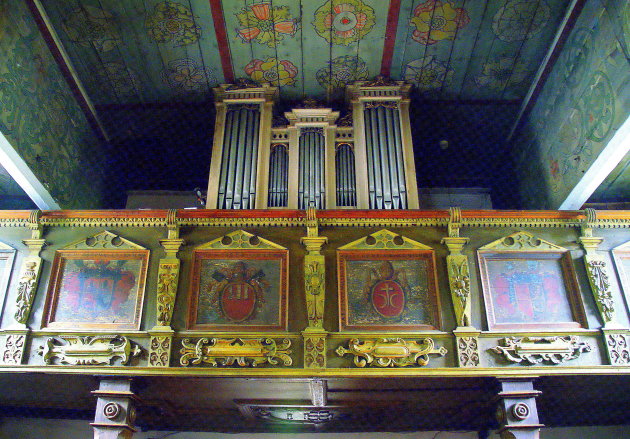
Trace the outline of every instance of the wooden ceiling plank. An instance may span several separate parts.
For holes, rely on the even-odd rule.
[[[443,99],[446,98],[451,98],[455,96],[445,96],[445,89],[451,80],[452,82],[452,76],[450,79],[448,73],[452,68],[453,60],[453,56],[455,52],[455,48],[457,43],[464,39],[464,38],[460,32],[460,28],[458,27],[455,32],[451,46],[446,63],[446,73],[439,90],[439,98]],[[461,7],[466,12],[466,6],[467,0],[464,0]],[[458,40],[458,36],[460,37]]]
[[[194,17],[198,25],[202,26],[202,34],[198,46],[199,54],[202,65],[206,72],[208,89],[207,94],[208,99],[211,99],[212,88],[221,83],[225,83],[221,61],[219,44],[216,38],[216,32],[210,4],[207,0],[191,0]]]
[[[397,29],[393,51],[390,72],[390,76],[393,78],[402,78],[405,71],[405,62],[407,49],[410,47],[410,42],[411,34],[409,26],[410,21],[413,14],[413,6],[414,0],[401,0]]]
[[[476,36],[473,50],[471,52],[471,56],[468,61],[465,75],[462,81],[459,95],[460,99],[487,99],[487,97],[478,85],[475,79],[482,73],[484,65],[487,65],[492,55],[494,43],[497,38],[492,29],[492,23],[495,15],[501,7],[503,7],[511,0],[489,0],[485,5],[481,23]],[[482,53],[484,47],[488,47],[484,57]]]

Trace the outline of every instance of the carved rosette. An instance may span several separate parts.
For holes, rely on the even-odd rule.
[[[372,366],[385,367],[425,366],[429,363],[430,355],[442,356],[446,355],[447,351],[444,347],[436,347],[434,341],[430,338],[421,338],[416,341],[405,340],[401,338],[383,338],[367,340],[360,340],[356,338],[349,340],[347,349],[341,345],[336,350],[337,355],[342,356],[349,354],[354,355],[353,361],[356,366],[361,367]]]
[[[308,335],[304,333],[304,367],[311,369],[321,369],[326,367],[326,334]]]
[[[157,299],[157,319],[158,325],[165,326],[170,326],[172,317],[177,290],[180,264],[180,260],[170,260],[167,262],[160,261],[158,272]]]
[[[512,337],[507,337],[502,340],[503,346],[497,346],[490,349],[494,352],[501,355],[510,362],[536,364],[547,362],[554,364],[558,364],[578,358],[582,352],[591,352],[591,347],[588,343],[579,341],[579,337],[575,336],[554,336],[550,337],[526,337],[522,338]]]
[[[627,334],[619,333],[605,333],[605,338],[608,355],[611,365],[630,365],[630,348],[629,337]]]
[[[184,366],[206,363],[214,367],[231,366],[235,364],[242,367],[255,367],[262,364],[276,365],[280,363],[285,366],[292,366],[291,349],[290,351],[291,341],[284,338],[280,344],[269,338],[248,339],[236,338],[229,339],[207,338],[201,338],[195,344],[188,339],[182,340],[180,364]]]
[[[125,365],[129,362],[132,357],[139,356],[142,351],[140,347],[130,341],[127,337],[118,335],[76,336],[71,336],[67,335],[63,336],[48,338],[45,345],[39,348],[39,354],[43,356],[45,364],[52,364],[56,362],[60,364],[89,366],[94,365],[111,365],[116,358],[120,359],[120,364]]]
[[[149,359],[149,367],[168,367],[170,362],[172,338],[171,336],[166,335],[164,336],[151,336],[150,342]]]
[[[457,354],[458,364],[461,367],[476,367],[480,365],[480,359],[478,343],[478,338],[473,336],[468,336],[464,337],[456,337]]]
[[[614,303],[610,289],[610,281],[607,273],[606,262],[598,259],[593,259],[586,257],[586,265],[589,282],[592,289],[596,304],[605,323],[612,321],[614,317]]]
[[[8,334],[5,339],[5,345],[2,354],[2,363],[9,365],[17,365],[21,364],[24,352],[26,338],[26,334]]]

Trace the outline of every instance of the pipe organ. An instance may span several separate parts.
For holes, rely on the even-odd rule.
[[[276,87],[246,83],[223,85],[214,89],[217,110],[208,189],[207,209],[253,209],[274,208],[305,209],[312,207],[319,209],[411,209],[419,207],[409,117],[409,84],[378,78],[373,82],[361,81],[347,87],[351,113],[339,119],[339,112],[318,106],[314,100],[305,100],[303,105],[284,113],[283,123],[272,124],[273,106],[279,94]]]

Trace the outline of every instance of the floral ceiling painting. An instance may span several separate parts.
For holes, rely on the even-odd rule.
[[[358,80],[367,80],[381,74],[413,83],[418,91],[431,99],[461,99],[518,100],[524,97],[569,5],[570,0],[488,0],[483,2],[466,0],[128,0],[121,2],[110,0],[47,0],[43,5],[52,25],[90,97],[96,105],[201,101],[211,99],[213,86],[242,78],[279,87],[281,96],[290,100],[308,97],[331,101],[341,99],[345,85]],[[573,41],[575,55],[567,69],[581,70],[579,54],[589,51],[589,35],[581,34]]]

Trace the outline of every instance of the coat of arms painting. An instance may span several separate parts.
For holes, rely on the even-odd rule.
[[[75,329],[79,328],[92,329],[139,329],[148,257],[148,250],[116,251],[69,251],[63,250],[57,252],[54,263],[44,327]]]
[[[287,252],[282,250],[261,251],[257,250],[232,251],[222,250],[196,250],[194,254],[193,271],[190,295],[189,328],[194,329],[272,330],[286,330],[287,288]]]
[[[341,329],[436,329],[440,327],[436,289],[435,268],[432,251],[406,250],[408,251],[344,251],[339,253],[339,276]]]

